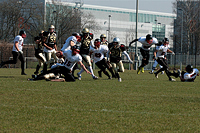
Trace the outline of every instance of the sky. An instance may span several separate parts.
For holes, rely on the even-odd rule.
[[[176,1],[174,0],[138,0],[139,2],[138,1],[139,6],[139,10],[143,10],[152,11],[168,13],[173,13],[172,2]],[[96,5],[101,6],[105,6],[121,8],[134,9],[136,9],[136,0],[71,0],[71,2],[74,2],[79,1],[77,2],[83,1],[84,4]]]

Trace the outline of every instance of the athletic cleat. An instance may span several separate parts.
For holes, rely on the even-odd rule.
[[[34,79],[29,78],[26,80],[30,81],[34,81]]]
[[[141,67],[141,72],[144,73],[144,67]]]
[[[22,72],[21,75],[28,75],[26,73]]]
[[[173,82],[176,81],[176,80],[172,78],[168,80],[171,81]]]
[[[102,73],[103,72],[99,71],[98,72],[99,77],[102,77]]]
[[[153,71],[150,71],[149,74],[153,74]]]
[[[81,80],[81,74],[77,73],[78,79],[79,80]]]
[[[34,79],[38,76],[34,74],[32,76],[33,80]]]
[[[137,71],[137,74],[140,74],[140,66]]]
[[[120,78],[117,80],[120,82],[123,80]]]
[[[179,78],[181,75],[181,70],[179,69],[177,70],[178,72]]]
[[[108,79],[112,79],[112,77],[108,77]]]
[[[161,73],[163,76],[164,72],[164,71],[162,71]]]
[[[95,80],[99,78],[97,76],[93,76],[93,80],[94,78]]]
[[[156,78],[158,78],[158,74],[156,73],[154,73]]]

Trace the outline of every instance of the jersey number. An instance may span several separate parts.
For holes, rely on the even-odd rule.
[[[64,63],[64,65],[69,66],[70,66],[72,62],[71,62],[66,59]]]

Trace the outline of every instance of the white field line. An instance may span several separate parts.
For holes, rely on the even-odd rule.
[[[131,111],[115,110],[110,110],[106,109],[96,110],[88,109],[90,110],[83,109],[79,109],[75,108],[72,110],[76,111],[89,112],[101,112],[116,113],[121,113],[136,114],[156,115],[161,115],[176,116],[193,116],[196,114],[190,114],[174,113],[167,113],[155,112],[151,112],[143,111],[141,112],[137,111],[139,112],[135,111]],[[66,108],[49,107],[47,106],[25,106],[9,105],[1,104],[0,106],[7,107],[11,107],[15,108],[18,107],[23,108],[21,107],[28,108],[26,107],[31,108],[45,109],[56,110],[66,110]],[[70,109],[72,109],[71,106]]]

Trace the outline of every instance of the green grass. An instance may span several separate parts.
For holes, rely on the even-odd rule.
[[[83,73],[82,76],[82,80],[71,83],[67,82],[48,82],[43,80],[41,81],[26,81],[35,70],[36,69],[26,69],[27,76],[20,75],[20,69],[0,69],[0,131],[3,132],[187,132],[200,132],[200,76],[193,83],[181,82],[178,78],[176,82],[169,82],[166,75],[159,75],[159,79],[157,79],[146,71],[143,74],[137,75],[135,70],[125,70],[125,72],[120,74],[122,78],[122,82],[120,84],[116,79],[108,80],[105,75],[97,80],[93,80],[89,74]],[[97,75],[97,70],[94,71]]]

